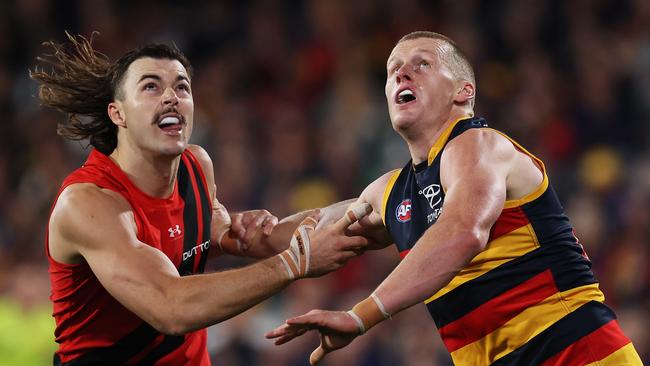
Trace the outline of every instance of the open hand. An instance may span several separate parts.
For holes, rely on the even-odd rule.
[[[267,333],[265,337],[269,339],[276,339],[275,344],[280,345],[306,333],[308,331],[314,329],[318,331],[320,335],[320,344],[312,353],[309,360],[311,365],[315,365],[323,359],[327,353],[345,347],[360,334],[356,321],[346,312],[338,311],[313,310],[306,314],[289,319],[282,325]]]

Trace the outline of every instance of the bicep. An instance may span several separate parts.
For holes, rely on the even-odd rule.
[[[441,182],[445,191],[445,200],[441,219],[451,220],[476,232],[486,241],[490,229],[502,211],[506,196],[506,181],[513,154],[508,150],[508,146],[491,133],[486,131],[469,131],[452,142],[443,153],[441,164]]]
[[[164,305],[166,294],[172,282],[179,278],[178,272],[167,256],[160,251],[138,240],[133,215],[128,204],[111,193],[101,192],[97,188],[95,192],[77,192],[65,197],[60,206],[56,207],[52,216],[55,228],[53,237],[74,249],[82,256],[104,288],[123,305],[150,323],[157,321],[151,317],[159,313],[156,309]]]

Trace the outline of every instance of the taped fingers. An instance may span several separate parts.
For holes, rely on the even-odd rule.
[[[343,230],[355,222],[372,212],[372,206],[367,203],[361,203],[354,206],[347,210],[343,217],[334,224],[339,230]]]
[[[363,203],[354,206],[348,211],[348,215],[352,214],[353,215],[349,218],[353,220],[352,221],[352,222],[360,220],[360,219],[369,214],[373,211],[372,206],[368,203]]]

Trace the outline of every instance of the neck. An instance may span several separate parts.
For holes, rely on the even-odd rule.
[[[456,113],[452,113],[445,118],[431,121],[423,128],[417,128],[410,131],[402,131],[400,133],[406,142],[410,152],[413,164],[418,164],[424,161],[427,161],[430,150],[443,133],[448,127],[459,119],[466,118],[473,116],[473,113],[457,111]]]
[[[180,160],[180,156],[163,156],[151,154],[140,150],[136,151],[126,145],[124,146],[119,146],[111,153],[110,157],[139,189],[151,197],[160,198],[168,198],[173,192],[177,172]]]

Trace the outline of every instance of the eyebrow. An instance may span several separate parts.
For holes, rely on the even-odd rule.
[[[436,52],[425,48],[418,48],[414,50],[416,51],[415,52],[429,53],[428,54],[436,55]],[[395,56],[391,56],[387,61],[387,66],[391,64],[392,61],[396,58]]]
[[[144,80],[150,78],[156,80],[161,81],[162,79],[159,75],[155,74],[143,74],[138,81],[138,84]],[[182,80],[186,81],[190,84],[190,81],[188,77],[184,75],[181,74],[176,77],[176,81],[180,81]]]

